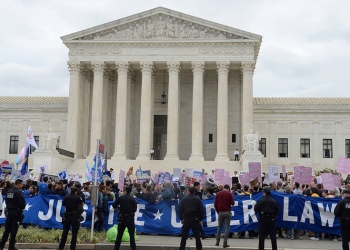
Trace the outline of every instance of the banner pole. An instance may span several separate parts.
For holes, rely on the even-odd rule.
[[[97,169],[98,157],[99,143],[99,139],[97,139],[96,147],[95,164],[95,177],[94,186],[97,186]],[[95,203],[94,203],[90,205],[92,205],[92,214],[91,231],[91,242],[93,239],[94,225],[95,215],[95,211],[96,203]],[[98,201],[98,197],[97,195],[97,200],[96,202]],[[91,189],[94,190],[96,189]],[[96,190],[98,193],[97,189]]]

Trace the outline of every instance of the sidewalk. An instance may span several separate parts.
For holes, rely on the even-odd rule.
[[[302,236],[302,240],[277,239],[277,243],[278,249],[289,250],[294,249],[323,250],[321,249],[334,250],[342,249],[342,241],[335,242],[328,240],[313,241],[308,238],[310,237]],[[180,236],[170,236],[148,235],[138,235],[139,239],[136,243],[138,250],[178,250],[181,238]],[[233,238],[229,238],[228,243],[230,245],[229,249],[255,250],[258,249],[258,239],[249,239],[246,235],[246,239],[239,239],[235,234]],[[91,244],[84,244],[77,245],[77,249],[92,250],[97,249],[112,250],[114,247],[114,243],[104,242],[103,243]],[[19,244],[21,243],[15,245],[19,249],[57,249],[58,244]],[[222,249],[223,238],[221,239],[220,246],[215,246],[216,241],[215,238],[210,238],[202,240],[203,249]],[[195,250],[195,239],[187,239],[187,249]],[[129,242],[123,242],[120,250],[130,250]],[[265,249],[271,249],[271,245],[270,240],[265,240]],[[65,249],[69,249],[69,244],[67,244]]]

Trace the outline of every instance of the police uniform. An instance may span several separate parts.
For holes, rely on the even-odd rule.
[[[186,246],[186,241],[188,237],[189,230],[192,229],[194,236],[196,240],[196,250],[202,250],[202,244],[200,238],[201,226],[200,222],[202,221],[203,217],[203,206],[201,200],[194,194],[189,194],[183,198],[179,206],[179,219],[183,222],[182,231],[182,236],[179,250],[184,250]]]
[[[116,240],[114,249],[119,250],[122,238],[125,228],[128,228],[128,230],[130,237],[130,244],[131,250],[136,250],[136,246],[134,234],[135,234],[135,224],[134,219],[135,213],[137,210],[137,204],[134,198],[129,193],[125,193],[125,194],[119,197],[112,205],[114,209],[118,209],[119,210],[118,217],[118,232]]]
[[[264,241],[268,234],[270,235],[272,250],[277,250],[276,231],[276,218],[278,211],[279,213],[279,208],[278,203],[274,199],[270,197],[270,189],[266,187],[263,191],[265,194],[265,196],[257,202],[254,208],[255,212],[259,214],[259,250],[264,250]]]
[[[10,189],[7,193],[6,200],[6,209],[5,213],[6,217],[5,228],[0,245],[0,249],[2,250],[4,247],[8,238],[9,234],[11,234],[10,239],[9,245],[9,249],[16,249],[15,246],[16,241],[15,240],[19,225],[23,221],[23,216],[22,212],[26,206],[24,197],[22,192],[16,187]],[[20,183],[23,184],[23,182]]]
[[[81,218],[81,214],[83,211],[83,201],[80,196],[71,193],[63,199],[63,203],[62,203],[66,208],[64,215],[62,219],[63,226],[63,230],[61,240],[59,245],[59,249],[64,249],[70,227],[72,227],[72,238],[70,248],[71,250],[75,249],[77,237],[80,226]]]
[[[335,216],[339,218],[341,229],[342,244],[343,250],[349,250],[349,244],[350,222],[350,197],[346,197],[338,203],[335,208],[334,211]],[[344,189],[343,194],[350,194],[350,190],[345,190]]]

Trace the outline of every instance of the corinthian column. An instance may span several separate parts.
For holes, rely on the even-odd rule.
[[[118,75],[117,96],[116,105],[116,114],[115,137],[115,147],[114,158],[121,159],[126,159],[126,146],[127,124],[127,106],[128,102],[127,98],[128,94],[128,80],[129,62],[116,62],[117,69]]]
[[[179,92],[180,94],[179,78],[180,62],[176,61],[172,62],[167,62],[168,69],[169,75],[168,110],[167,134],[167,152],[166,156],[163,160],[179,160],[178,147],[179,149]]]
[[[79,117],[79,96],[80,98],[79,92],[81,91],[79,86],[80,80],[80,62],[74,61],[69,61],[67,62],[70,74],[69,94],[68,105],[68,109],[67,132],[67,141],[66,148],[67,150],[75,153],[75,157],[77,156],[78,148],[78,136],[81,123]]]
[[[152,115],[152,105],[153,101],[152,96],[152,80],[153,62],[140,62],[141,69],[142,75],[141,100],[140,117],[140,136],[139,153],[136,159],[149,159],[149,152],[151,148],[151,137]]]
[[[203,152],[203,77],[205,62],[192,62],[193,78],[193,93],[192,116],[192,151],[191,155],[189,159],[191,161],[204,161]]]
[[[218,93],[217,116],[217,153],[214,161],[229,161],[228,152],[228,74],[230,62],[226,61],[217,62],[218,80]]]
[[[96,153],[97,139],[101,139],[102,135],[103,111],[103,79],[105,63],[100,61],[91,62],[94,74],[93,87],[91,119],[91,132],[90,139],[91,137],[90,146],[90,152],[89,156],[94,156]]]
[[[245,135],[249,133],[250,129],[253,129],[253,75],[255,67],[255,61],[247,61],[241,63],[243,79],[242,80],[242,102],[241,109],[242,119],[241,123],[242,139],[242,144],[244,141],[243,139],[244,135]]]

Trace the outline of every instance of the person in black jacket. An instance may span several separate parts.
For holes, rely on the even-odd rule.
[[[9,234],[11,234],[10,238],[9,247],[10,250],[15,250],[16,236],[18,229],[20,223],[22,222],[23,218],[22,212],[26,206],[22,191],[23,185],[23,181],[18,178],[15,182],[15,187],[8,190],[6,198],[6,207],[5,216],[6,214],[5,230],[3,234],[2,239],[0,243],[0,249],[3,249],[7,241]]]
[[[61,239],[58,250],[63,250],[65,246],[66,240],[67,242],[67,237],[70,227],[72,227],[72,238],[70,248],[72,250],[74,250],[76,246],[76,242],[79,229],[80,228],[81,214],[83,211],[83,205],[84,203],[80,196],[77,195],[78,190],[76,187],[72,187],[71,190],[70,195],[66,196],[63,201],[62,204],[66,207],[64,215],[62,219],[63,226],[63,230]]]
[[[349,244],[350,222],[350,190],[345,189],[344,191],[343,189],[343,200],[340,201],[336,206],[334,210],[334,212],[335,216],[339,218],[341,228],[342,246],[343,250],[349,250]]]
[[[147,201],[151,204],[155,204],[155,200],[154,196],[152,192],[152,186],[151,184],[147,184],[147,185],[144,191],[139,198]]]
[[[186,246],[186,241],[188,237],[189,230],[192,229],[194,236],[196,240],[196,250],[202,250],[202,245],[200,237],[200,234],[203,216],[204,208],[203,210],[203,205],[200,199],[195,195],[196,191],[195,187],[189,187],[189,195],[183,198],[179,206],[179,217],[183,225],[182,228],[182,236],[180,244],[179,250],[185,250]]]
[[[55,194],[60,196],[65,197],[66,195],[66,193],[64,189],[63,188],[63,183],[61,182],[57,182],[56,184],[56,188],[54,192]]]
[[[131,191],[131,187],[127,185],[124,189],[124,195],[120,196],[114,203],[112,207],[118,211],[118,231],[117,238],[116,238],[114,250],[119,250],[121,242],[121,241],[125,228],[128,228],[128,230],[130,237],[130,244],[131,250],[136,250],[135,235],[135,226],[134,219],[135,213],[137,210],[137,204],[135,200],[132,196],[130,196]]]
[[[254,208],[254,211],[259,214],[259,250],[264,250],[264,242],[267,235],[269,234],[271,240],[272,250],[277,250],[276,231],[276,217],[278,213],[279,209],[279,205],[274,199],[270,197],[270,188],[264,188],[263,193],[264,197],[257,202]]]

